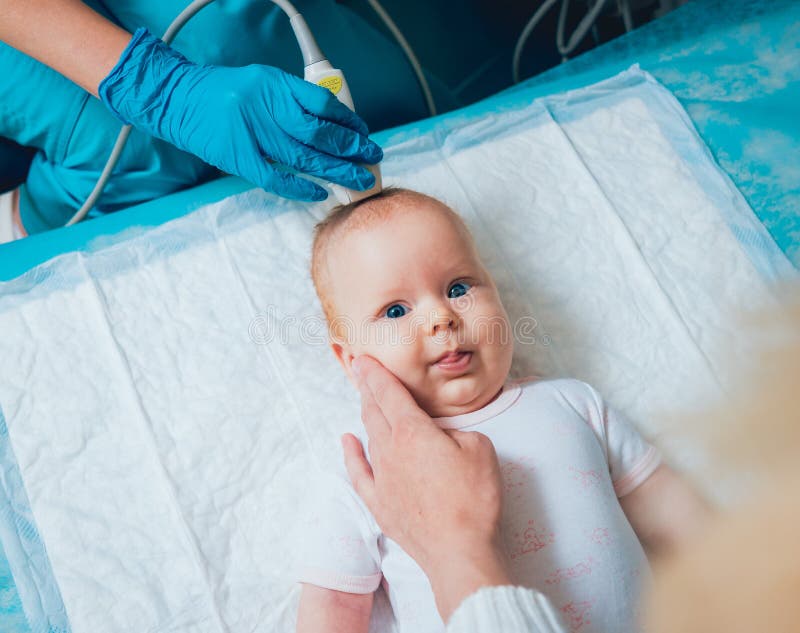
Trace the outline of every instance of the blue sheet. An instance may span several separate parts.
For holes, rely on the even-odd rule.
[[[793,0],[695,0],[671,14],[605,46],[484,101],[454,113],[375,135],[379,142],[425,131],[443,117],[464,117],[595,82],[638,62],[678,96],[720,165],[728,172],[782,250],[800,267],[800,132],[796,108],[800,98],[800,4]],[[229,177],[78,226],[46,233],[0,248],[0,279],[10,279],[57,254],[77,249],[91,249],[147,227],[157,225],[251,186],[237,178]],[[28,627],[0,543],[0,630],[7,633],[29,633]]]

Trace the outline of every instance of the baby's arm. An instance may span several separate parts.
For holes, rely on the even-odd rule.
[[[297,622],[297,633],[367,633],[368,629],[374,593],[361,594],[347,593],[303,583]]]
[[[713,515],[712,507],[687,481],[663,462],[644,482],[628,494],[620,498],[621,506],[638,537],[649,554],[669,553],[672,549],[698,532]]]

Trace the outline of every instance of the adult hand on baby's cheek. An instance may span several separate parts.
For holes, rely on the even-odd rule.
[[[362,419],[369,436],[371,465],[367,462],[359,441],[352,434],[342,437],[347,469],[354,486],[385,534],[397,542],[424,570],[433,585],[440,611],[445,620],[465,595],[486,584],[504,584],[508,582],[507,563],[500,540],[499,523],[502,510],[502,484],[498,461],[492,442],[485,436],[475,432],[443,431],[417,405],[398,379],[373,359],[362,357],[354,363],[362,400]]]

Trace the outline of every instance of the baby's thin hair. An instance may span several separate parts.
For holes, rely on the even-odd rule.
[[[326,317],[330,323],[335,318],[335,308],[330,298],[330,282],[328,278],[326,260],[329,245],[334,236],[371,225],[376,220],[385,218],[391,213],[401,208],[400,202],[404,199],[412,199],[432,201],[439,205],[456,219],[460,226],[468,233],[460,217],[448,207],[436,199],[419,192],[399,187],[389,187],[368,198],[334,207],[325,219],[315,225],[312,249],[311,268],[312,280]]]

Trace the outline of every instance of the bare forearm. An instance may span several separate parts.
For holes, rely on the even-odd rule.
[[[54,69],[95,96],[100,82],[105,78],[116,63],[131,38],[130,34],[107,20],[79,0],[0,0],[0,40]]]

